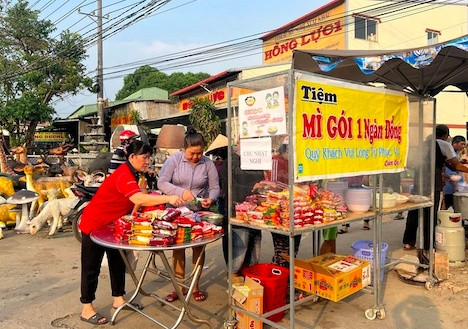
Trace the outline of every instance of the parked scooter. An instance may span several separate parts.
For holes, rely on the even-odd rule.
[[[77,185],[76,187],[72,187],[71,189],[75,196],[79,198],[78,202],[75,206],[70,212],[68,216],[68,220],[72,223],[72,229],[76,239],[81,243],[82,239],[81,232],[79,229],[79,226],[81,219],[82,212],[96,192],[99,186],[91,186]]]

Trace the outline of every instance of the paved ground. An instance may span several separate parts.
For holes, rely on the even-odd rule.
[[[1,253],[0,270],[0,329],[45,328],[91,328],[92,326],[80,321],[79,285],[80,247],[69,230],[50,238],[44,229],[35,236],[16,235],[11,231],[4,231],[5,239],[0,240]],[[421,286],[403,283],[392,270],[388,274],[384,289],[385,319],[370,321],[365,318],[364,311],[373,305],[373,294],[360,292],[337,303],[321,300],[315,303],[308,303],[296,309],[297,319],[296,328],[310,328],[321,329],[340,328],[355,329],[364,327],[370,329],[410,328],[419,329],[427,328],[440,329],[459,328],[468,322],[468,267],[452,268],[449,280],[443,282],[430,291]],[[225,267],[220,242],[209,245],[205,270],[202,279],[202,288],[208,292],[209,298],[203,302],[194,302],[194,310],[199,317],[210,320],[216,328],[221,328],[228,314],[228,303]],[[383,225],[384,239],[390,246],[388,254],[399,258],[407,252],[403,251],[401,241],[405,221],[396,221],[386,217]],[[338,253],[351,254],[351,242],[361,239],[370,239],[373,231],[363,231],[358,223],[353,223],[350,232],[338,237]],[[96,305],[105,316],[111,315],[111,303],[107,269],[103,268]],[[149,320],[130,311],[124,311],[119,314],[115,328],[149,328],[153,325]],[[166,307],[161,308],[147,296],[139,299],[147,311],[168,325],[175,319],[175,313]],[[271,259],[272,251],[270,234],[265,233],[262,246],[262,261],[267,262]],[[155,290],[163,294],[170,292],[170,287],[159,278],[145,285],[147,290]],[[311,235],[305,235],[302,241],[299,258],[311,258]],[[185,319],[179,328],[198,328],[195,324]],[[128,276],[127,291],[133,292],[133,284]]]

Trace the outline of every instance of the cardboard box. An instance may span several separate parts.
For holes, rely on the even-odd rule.
[[[434,253],[434,273],[437,279],[440,280],[444,280],[448,279],[449,275],[449,257],[447,253],[439,251],[438,251]]]
[[[339,260],[326,263],[312,263],[315,274],[315,294],[319,296],[336,302],[362,289],[371,283],[371,269],[370,262],[365,260],[359,259],[353,256],[341,256]]]
[[[245,278],[245,282],[243,277],[237,277],[233,279],[233,292],[232,297],[234,301],[235,305],[253,313],[261,315],[263,312],[263,294],[264,288],[259,283],[248,277]],[[241,329],[263,329],[263,322],[255,319],[239,311],[236,314],[237,323],[236,328]]]
[[[365,260],[359,259],[353,256],[343,256],[329,253],[306,260],[295,259],[294,276],[295,288],[334,301],[338,301],[362,289],[371,283],[371,271],[370,262]],[[282,256],[289,261],[289,257],[285,255]]]
[[[315,285],[315,275],[314,268],[312,264],[326,264],[340,259],[340,256],[330,253],[325,255],[324,255],[313,258],[307,260],[295,259],[294,268],[294,287],[298,289],[306,292],[314,295],[316,290]],[[281,256],[289,262],[289,257],[286,253]]]

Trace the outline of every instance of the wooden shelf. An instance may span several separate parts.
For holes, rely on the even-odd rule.
[[[292,232],[287,228],[259,223],[255,223],[239,220],[235,218],[230,218],[230,224],[248,228],[266,230],[281,234],[288,235],[292,233],[296,235],[312,231],[319,230],[344,224],[360,220],[369,219],[371,220],[380,215],[388,215],[400,212],[429,207],[433,206],[433,202],[413,203],[408,202],[403,204],[398,204],[394,207],[385,209],[381,212],[370,211],[363,213],[346,212],[346,218],[343,219],[325,223],[316,224],[298,228],[294,228],[294,232]]]

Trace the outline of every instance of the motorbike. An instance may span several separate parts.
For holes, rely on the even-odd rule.
[[[99,186],[91,186],[77,185],[76,187],[72,187],[71,189],[75,196],[80,199],[68,215],[68,219],[72,224],[72,230],[76,239],[81,243],[82,239],[81,231],[79,230],[79,226],[81,219],[82,213],[84,209],[90,201],[96,192]]]

